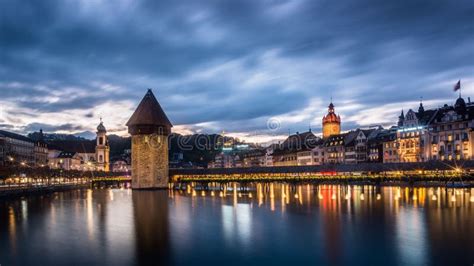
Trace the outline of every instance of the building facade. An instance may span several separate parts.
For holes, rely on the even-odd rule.
[[[1,158],[0,164],[5,166],[6,165],[21,165],[34,167],[36,166],[35,153],[35,142],[31,139],[27,137],[14,133],[6,131],[0,130],[0,153],[1,151],[0,160]]]
[[[265,166],[266,162],[266,153],[264,149],[254,149],[241,153],[242,161],[242,166],[245,167],[260,167]]]
[[[424,155],[425,143],[425,135],[426,135],[428,126],[437,110],[427,110],[425,111],[422,102],[420,105],[417,113],[411,109],[404,116],[403,111],[399,117],[397,133],[398,153],[400,163],[401,162],[422,162],[427,159]]]
[[[130,173],[131,169],[131,165],[125,160],[123,159],[119,159],[121,160],[116,160],[116,161],[112,163],[112,167],[111,167],[112,172],[126,173]]]
[[[44,139],[43,133],[42,129],[40,129],[39,134],[39,138],[35,143],[34,153],[35,161],[36,166],[43,167],[47,166],[48,164],[48,146]]]
[[[474,106],[470,101],[466,103],[463,98],[459,97],[453,106],[445,105],[437,110],[428,127],[425,139],[425,143],[424,156],[429,160],[471,160],[473,157],[473,150],[474,144],[473,140],[474,134],[473,130],[474,124]]]
[[[312,149],[313,161],[313,165],[320,165],[325,164],[325,151],[323,143],[323,141],[321,141],[317,146]]]
[[[399,151],[399,144],[397,138],[397,133],[392,131],[393,132],[387,132],[382,135],[380,139],[380,140],[382,144],[382,155],[383,153],[382,162],[385,163],[396,163],[400,162]]]
[[[332,135],[325,139],[324,144],[324,159],[327,164],[340,164],[344,163],[345,155],[345,139],[348,134],[349,133],[342,133],[344,134],[340,134]]]
[[[312,150],[319,142],[321,140],[310,131],[302,133],[296,132],[296,134],[291,135],[281,144],[276,148],[274,150],[272,154],[273,162],[273,166],[287,166],[308,165],[312,163]]]
[[[61,169],[69,171],[70,170],[84,170],[81,161],[80,157],[77,153],[73,152],[61,152],[57,157],[53,158],[52,157],[49,161],[50,168],[55,169]]]

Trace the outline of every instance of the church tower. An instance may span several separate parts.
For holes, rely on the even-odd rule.
[[[127,123],[128,131],[132,136],[132,189],[146,189],[167,188],[169,176],[168,141],[168,137],[171,132],[172,125],[151,90],[150,88]]]
[[[110,163],[109,159],[110,149],[107,136],[107,132],[105,126],[103,125],[102,118],[97,128],[96,147],[96,167],[98,171],[102,171],[109,172],[110,168]]]
[[[340,116],[335,114],[335,109],[332,100],[328,107],[328,113],[323,117],[322,122],[323,134],[323,138],[326,138],[332,135],[340,134],[341,128],[341,121]]]

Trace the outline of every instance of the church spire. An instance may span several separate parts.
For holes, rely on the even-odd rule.
[[[403,108],[399,117],[398,126],[403,126],[404,120],[405,119],[404,115],[404,111]]]
[[[418,110],[418,112],[421,116],[424,112],[424,109],[422,101],[423,99],[423,97],[420,97],[420,104]]]

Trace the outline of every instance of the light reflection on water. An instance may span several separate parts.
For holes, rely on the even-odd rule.
[[[47,195],[0,201],[0,265],[22,265],[29,264],[54,265],[71,263],[97,265],[164,264],[181,265],[198,264],[292,264],[296,263],[414,265],[434,264],[445,265],[471,265],[474,261],[474,190],[468,189],[378,187],[371,186],[295,185],[271,183],[253,185],[242,190],[238,184],[230,184],[221,191],[218,186],[209,191],[202,191],[189,186],[183,191],[132,191],[128,189],[112,189],[80,190]]]

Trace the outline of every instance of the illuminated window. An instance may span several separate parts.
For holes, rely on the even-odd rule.
[[[448,137],[448,141],[452,141],[453,139],[451,134],[449,134]]]
[[[450,153],[448,156],[448,160],[452,160],[452,155]]]

